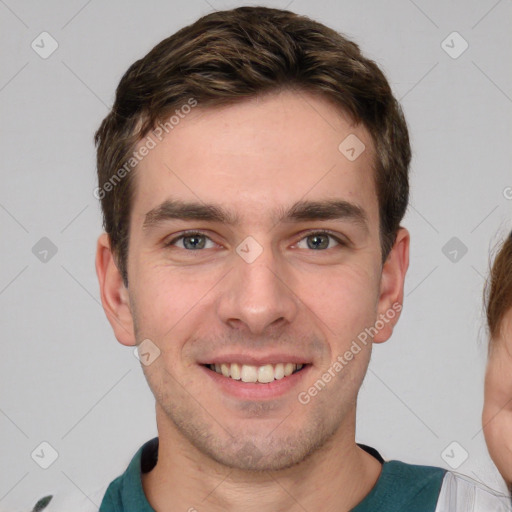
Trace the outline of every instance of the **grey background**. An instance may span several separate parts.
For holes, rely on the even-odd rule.
[[[174,31],[214,9],[232,8],[246,2],[205,0],[181,1],[89,1],[47,2],[0,0],[0,84],[1,154],[0,225],[2,240],[0,291],[2,354],[0,361],[0,510],[28,510],[41,495],[56,492],[87,494],[122,472],[139,445],[156,434],[153,399],[131,348],[118,345],[101,307],[94,263],[96,240],[101,231],[99,203],[92,195],[95,184],[93,134],[113,101],[115,87],[129,65]],[[325,23],[353,38],[383,68],[403,106],[410,128],[414,153],[411,174],[411,204],[403,224],[412,232],[411,259],[403,315],[391,340],[376,349],[360,396],[357,440],[375,446],[386,457],[450,468],[443,453],[460,462],[466,450],[469,457],[457,470],[502,491],[504,486],[486,451],[480,423],[486,348],[481,296],[490,251],[512,226],[511,126],[512,122],[512,5],[509,0],[449,1],[274,1],[261,4],[291,9]],[[55,462],[45,471],[30,456],[44,440],[60,454]],[[59,43],[56,51],[44,60],[30,45],[45,30]],[[441,44],[455,30],[470,44],[458,58],[451,58]],[[58,250],[41,262],[32,249],[45,236]],[[462,41],[451,38],[446,43],[456,52]]]

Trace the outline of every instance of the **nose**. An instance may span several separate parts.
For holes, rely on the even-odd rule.
[[[276,257],[270,247],[266,246],[255,260],[245,259],[237,253],[233,254],[233,267],[224,280],[218,305],[218,315],[223,322],[233,328],[247,330],[254,334],[267,334],[272,330],[281,328],[289,323],[293,322],[299,308],[299,299],[293,292],[294,284],[291,272],[287,270],[285,261]]]

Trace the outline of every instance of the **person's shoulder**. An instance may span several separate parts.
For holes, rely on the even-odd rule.
[[[451,471],[446,471],[441,488],[437,505],[435,512],[486,512],[490,511],[497,512],[512,512],[512,500],[510,494],[501,492],[490,488],[483,484],[474,480],[468,476]]]
[[[395,460],[390,460],[385,463],[386,470],[384,475],[387,494],[391,497],[393,504],[397,506],[397,510],[412,510],[424,512],[432,512],[438,499],[439,494],[446,471],[445,469],[435,466],[414,464]]]
[[[353,511],[358,512],[365,512],[379,510],[412,510],[419,512],[512,512],[512,502],[509,494],[494,490],[464,475],[435,466],[413,464],[396,460],[388,460],[383,463],[382,472],[375,486],[366,498]]]
[[[431,488],[435,488],[440,489],[442,482],[447,470],[440,467],[435,466],[414,464],[397,460],[389,460],[385,462],[385,471],[382,475],[390,482],[394,482],[395,486],[406,487],[410,492],[415,493],[420,489]]]
[[[408,492],[416,501],[421,495],[430,494],[432,499],[437,494],[436,512],[512,512],[512,500],[510,494],[495,490],[465,475],[438,467],[412,464],[393,460],[387,462],[388,469],[387,474],[388,478],[399,482],[399,486],[408,488]]]
[[[96,488],[93,492],[86,495],[79,491],[71,494],[67,493],[57,493],[45,496],[38,500],[31,510],[31,512],[98,512],[109,483]]]
[[[446,470],[432,466],[418,465],[395,460],[383,460],[381,472],[377,481],[369,494],[351,511],[355,512],[398,511],[434,512],[444,475]]]

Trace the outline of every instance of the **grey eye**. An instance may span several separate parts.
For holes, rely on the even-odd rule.
[[[177,246],[180,248],[192,251],[207,248],[211,248],[215,245],[211,239],[205,235],[201,233],[187,233],[189,234],[184,234],[170,241],[166,246]],[[210,247],[205,247],[208,241],[210,242]],[[181,246],[177,243],[182,242]]]
[[[333,236],[327,233],[321,232],[311,233],[306,236],[299,242],[298,247],[316,250],[321,250],[328,249],[333,247],[333,245],[330,245],[331,240],[335,241],[335,245],[342,245],[340,240]],[[299,246],[305,239],[306,241],[307,247]]]

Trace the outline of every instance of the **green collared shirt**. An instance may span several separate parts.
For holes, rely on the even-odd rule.
[[[374,487],[366,497],[351,512],[434,512],[442,483],[446,470],[437,467],[413,465],[393,460],[385,462],[376,450],[360,445],[364,449],[379,460],[382,464],[382,472]],[[99,512],[155,512],[146,499],[142,486],[141,473],[150,471],[156,464],[158,452],[158,436],[146,443],[140,448],[132,459],[126,471],[110,484],[103,498]]]

